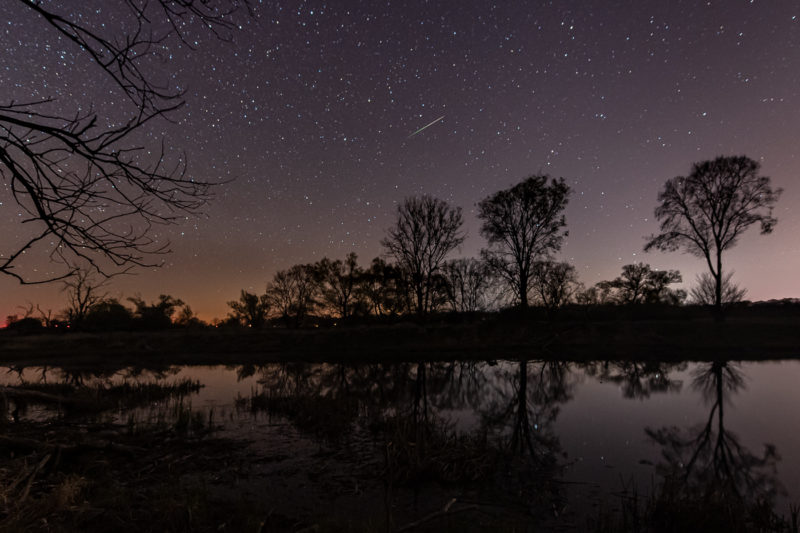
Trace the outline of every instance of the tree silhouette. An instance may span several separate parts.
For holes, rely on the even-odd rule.
[[[435,288],[436,277],[447,255],[462,243],[464,238],[461,228],[463,222],[461,209],[450,207],[448,203],[442,200],[428,196],[406,198],[398,207],[398,218],[396,224],[388,230],[387,237],[380,241],[389,254],[394,257],[398,264],[408,275],[411,290],[415,297],[414,302],[418,316],[423,316],[431,310]]]
[[[408,300],[408,291],[406,287],[406,281],[401,271],[396,265],[388,263],[383,258],[375,258],[363,274],[358,287],[359,297],[363,299],[368,307],[370,313],[376,316],[396,315],[406,312],[410,307]]]
[[[715,282],[714,303],[717,316],[721,317],[722,301],[722,255],[724,251],[734,246],[741,234],[754,224],[759,223],[762,235],[770,233],[778,220],[772,216],[772,210],[782,191],[771,187],[769,177],[759,175],[760,163],[744,156],[722,157],[694,164],[688,177],[678,176],[668,180],[659,195],[655,215],[660,222],[660,234],[649,236],[644,250],[674,251],[681,249],[704,259]]]
[[[567,225],[563,213],[566,206],[570,190],[562,178],[554,179],[548,184],[548,175],[531,176],[510,189],[499,191],[480,202],[478,217],[482,220],[481,233],[488,241],[489,247],[481,251],[488,264],[507,282],[522,308],[528,307],[528,296],[534,261],[560,249],[562,242],[568,233],[562,229]]]
[[[472,258],[462,258],[446,262],[442,268],[442,274],[445,281],[448,304],[453,311],[460,312],[472,312],[484,310],[488,307],[487,294],[492,285],[492,275],[486,263]]]
[[[241,290],[239,301],[229,301],[227,305],[231,308],[231,315],[239,324],[256,328],[259,328],[265,325],[269,309],[269,297],[265,294],[260,296],[256,294]]]
[[[716,287],[716,282],[713,276],[706,273],[697,276],[697,284],[691,289],[690,293],[692,300],[696,303],[704,305],[712,305],[715,303]],[[723,306],[742,301],[746,293],[746,289],[740,287],[732,281],[734,271],[729,271],[722,276],[721,303]]]
[[[613,288],[610,281],[601,281],[590,287],[583,290],[579,290],[575,295],[575,299],[578,304],[588,306],[605,305],[613,302],[614,299]]]
[[[174,319],[174,323],[179,326],[189,328],[205,327],[207,324],[197,317],[189,305],[184,305],[178,314]]]
[[[278,271],[274,276],[272,281],[267,285],[266,293],[269,304],[281,317],[287,325],[299,326],[307,315],[312,311],[316,304],[316,292],[317,287],[313,265],[295,265],[289,269]]]
[[[133,317],[131,311],[114,298],[105,298],[91,306],[83,322],[83,327],[88,329],[106,331],[127,329],[132,325]]]
[[[646,281],[648,276],[652,271],[649,265],[639,263],[635,264],[624,265],[622,269],[622,275],[612,280],[611,286],[617,289],[620,303],[629,304],[641,303],[644,299],[644,295],[646,291]]]
[[[675,270],[653,270],[648,277],[645,295],[645,301],[649,303],[666,303],[674,305],[678,305],[684,301],[686,297],[686,291],[681,289],[670,289],[669,285],[682,282],[682,277],[679,271]]]
[[[324,258],[314,265],[315,272],[319,286],[322,303],[344,320],[351,316],[356,306],[355,300],[358,294],[358,286],[364,273],[362,269],[358,267],[356,254],[352,252],[343,261],[339,260],[332,261],[328,258]]]
[[[149,329],[161,329],[170,327],[172,324],[172,318],[176,310],[180,307],[185,305],[182,300],[171,297],[173,296],[161,294],[156,302],[149,304],[140,296],[131,297],[127,299],[134,304],[134,317],[142,327]]]
[[[546,308],[552,317],[558,308],[568,303],[580,287],[575,267],[567,262],[548,261],[536,261],[533,266],[533,274],[531,282],[532,288],[537,300]]]
[[[663,271],[653,270],[649,264],[637,263],[623,266],[621,275],[613,280],[601,282],[597,285],[607,290],[613,290],[615,299],[621,304],[658,303],[680,303],[686,296],[685,291],[677,291],[669,289],[670,284],[682,282],[682,275],[676,270],[669,270]]]
[[[70,276],[62,281],[63,285],[63,290],[66,294],[68,303],[65,312],[67,319],[72,323],[79,326],[83,321],[91,308],[106,297],[106,294],[99,292],[106,280],[101,281],[97,281],[94,276],[92,271],[87,269],[78,269]]]
[[[40,283],[66,278],[81,264],[87,263],[100,272],[133,266],[156,266],[147,256],[169,252],[168,243],[162,242],[149,230],[155,225],[174,223],[201,208],[209,197],[209,184],[186,175],[185,157],[171,157],[164,143],[156,147],[142,145],[142,130],[154,120],[170,114],[183,106],[182,91],[154,81],[161,77],[154,59],[161,45],[171,34],[191,48],[184,36],[197,25],[226,40],[235,26],[228,14],[249,0],[160,0],[141,2],[119,0],[119,25],[92,24],[92,18],[73,7],[61,9],[51,2],[13,1],[14,8],[45,33],[50,32],[64,47],[104,80],[109,93],[121,95],[112,110],[97,111],[92,101],[62,102],[51,96],[23,101],[10,92],[0,104],[0,176],[23,215],[21,220],[29,229],[9,249],[0,251],[0,271],[25,283]],[[35,249],[48,251],[52,259],[65,265],[62,270],[42,279],[32,279],[24,271],[23,257]],[[77,97],[84,88],[73,87],[64,92]]]

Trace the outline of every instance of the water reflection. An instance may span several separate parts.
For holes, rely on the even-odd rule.
[[[745,377],[740,364],[728,360],[698,365],[694,371],[693,388],[701,392],[708,407],[708,414],[704,423],[689,428],[667,427],[645,429],[648,436],[661,447],[662,460],[656,467],[663,480],[656,501],[657,510],[666,519],[671,518],[670,507],[677,504],[688,506],[702,514],[709,526],[720,521],[721,517],[738,513],[743,516],[742,510],[757,512],[761,509],[771,509],[777,495],[785,491],[777,479],[777,465],[780,458],[774,445],[766,443],[761,453],[756,453],[744,446],[738,436],[726,427],[726,410],[732,406],[732,398],[745,388]],[[757,522],[753,525],[760,529],[765,525]],[[671,521],[681,518],[672,516]],[[752,520],[759,520],[757,515]]]
[[[584,366],[587,374],[598,379],[620,385],[626,398],[647,399],[653,394],[664,393],[680,393],[683,384],[682,380],[673,378],[669,374],[685,370],[687,366],[686,362],[672,363],[667,363],[655,361],[605,361],[590,363]]]
[[[771,512],[780,496],[787,494],[778,479],[778,446],[768,444],[757,454],[737,435],[753,429],[739,422],[737,433],[729,428],[734,399],[746,390],[745,366],[734,362],[684,363],[598,361],[580,364],[552,361],[523,360],[506,362],[414,362],[391,364],[321,364],[289,363],[208,368],[171,367],[148,370],[133,368],[108,371],[38,367],[6,369],[5,381],[16,388],[75,396],[88,389],[97,397],[127,385],[130,397],[150,393],[145,402],[114,403],[116,420],[123,420],[147,403],[150,414],[139,418],[163,424],[206,420],[211,428],[214,409],[231,409],[223,435],[257,442],[286,424],[317,445],[315,452],[286,441],[298,460],[292,472],[304,472],[311,484],[333,483],[324,476],[350,476],[359,494],[372,493],[382,501],[381,522],[388,531],[457,501],[446,510],[460,512],[465,519],[507,524],[563,522],[570,512],[578,530],[592,502],[574,500],[563,481],[574,478],[581,440],[601,440],[626,451],[633,465],[652,463],[658,480],[649,503],[636,512],[678,528],[690,526],[696,512],[729,519],[738,511],[761,512],[767,521],[779,519]],[[561,418],[566,409],[579,409],[604,422],[602,432]],[[656,445],[653,456],[646,447],[624,448],[644,435]],[[683,412],[701,424],[668,423]],[[632,416],[634,406],[641,406],[647,417],[639,426]],[[8,394],[7,409],[27,400]],[[320,510],[346,497],[330,494]],[[158,387],[170,391],[171,404],[155,393]],[[197,388],[175,386],[188,379],[200,380]],[[627,478],[624,464],[610,474]],[[616,396],[605,394],[611,386],[622,393]],[[720,524],[708,519],[706,525],[712,529]],[[576,481],[600,483],[593,477]],[[760,436],[748,434],[749,442]]]

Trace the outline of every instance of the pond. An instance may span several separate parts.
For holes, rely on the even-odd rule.
[[[9,400],[9,418],[43,423],[55,419],[140,427],[183,424],[185,428],[205,428],[204,438],[230,439],[244,444],[247,479],[229,488],[221,481],[214,490],[240,492],[247,497],[269,498],[272,510],[313,523],[324,518],[352,522],[355,515],[367,529],[434,527],[438,515],[460,512],[465,518],[478,510],[485,525],[495,520],[534,520],[542,527],[582,529],[639,513],[638,506],[659,510],[665,500],[734,497],[744,505],[768,505],[777,516],[789,517],[800,496],[800,413],[796,407],[800,361],[683,363],[597,361],[588,363],[501,360],[482,362],[438,362],[366,365],[279,363],[256,366],[177,366],[153,370],[129,368],[105,372],[40,367],[2,368],[0,383],[68,398],[82,387],[96,391],[127,390],[89,413],[33,398]]]

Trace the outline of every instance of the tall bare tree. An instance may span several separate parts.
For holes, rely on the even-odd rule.
[[[567,224],[563,212],[567,204],[570,190],[562,178],[550,180],[545,174],[530,177],[509,189],[499,191],[480,202],[478,217],[482,220],[481,233],[488,241],[489,248],[482,250],[482,255],[492,268],[505,280],[516,297],[520,306],[524,308],[528,306],[528,297],[534,262],[560,249],[563,240],[569,233],[563,229]]]
[[[88,269],[78,269],[70,276],[62,281],[62,291],[66,293],[67,299],[67,306],[65,313],[68,321],[76,325],[80,325],[85,319],[87,315],[93,306],[103,300],[106,296],[106,292],[101,292],[107,280],[107,279],[100,280],[95,276],[94,272]]]
[[[400,267],[407,272],[412,291],[415,297],[416,314],[422,316],[430,311],[439,271],[448,254],[460,245],[465,240],[461,228],[463,222],[461,209],[452,207],[445,201],[425,195],[407,198],[398,207],[398,218],[396,224],[388,230],[387,237],[380,241],[389,254],[394,257]]]
[[[162,44],[171,36],[191,48],[187,33],[197,28],[208,30],[218,38],[227,39],[236,26],[229,14],[249,0],[113,0],[118,15],[107,20],[72,5],[26,0],[8,0],[7,8],[28,19],[26,23],[59,40],[66,51],[105,81],[108,92],[119,96],[114,105],[99,109],[88,95],[82,103],[77,96],[86,91],[76,85],[65,92],[78,98],[78,103],[60,101],[54,96],[26,99],[9,91],[0,99],[0,179],[23,214],[21,220],[28,229],[6,249],[0,250],[0,271],[25,283],[39,283],[67,278],[84,262],[101,272],[158,264],[151,255],[169,252],[169,244],[158,240],[150,230],[155,225],[174,223],[199,210],[209,198],[209,184],[186,174],[185,156],[171,157],[164,143],[154,146],[142,145],[143,130],[155,120],[170,115],[183,105],[183,90],[162,84],[156,59]],[[43,250],[64,267],[48,277],[35,279],[25,269],[23,258],[33,250]]]
[[[722,253],[734,246],[744,231],[754,224],[760,224],[761,235],[771,233],[778,220],[772,215],[774,205],[780,197],[781,189],[773,189],[769,177],[759,175],[760,164],[745,156],[731,156],[695,163],[690,174],[669,179],[659,194],[655,215],[660,222],[660,233],[649,237],[644,250],[675,251],[681,249],[696,256],[704,258],[715,283],[714,304],[718,316],[721,316],[723,284]]]

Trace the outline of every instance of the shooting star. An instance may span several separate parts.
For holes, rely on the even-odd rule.
[[[442,120],[445,116],[443,115],[426,125],[420,128],[408,136],[407,139],[409,139],[429,127],[438,122]]]

